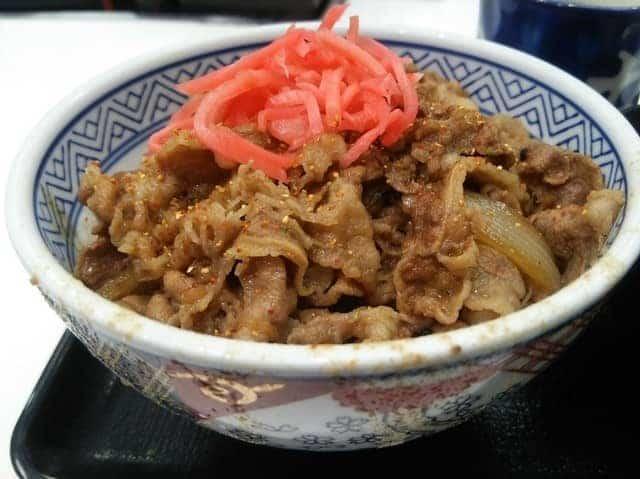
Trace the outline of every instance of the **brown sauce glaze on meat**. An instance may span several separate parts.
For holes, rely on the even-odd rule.
[[[510,313],[553,291],[542,291],[519,266],[518,258],[475,235],[473,214],[464,201],[468,191],[482,194],[512,211],[511,217],[532,224],[538,232],[535,239],[552,258],[562,285],[574,280],[595,261],[623,203],[621,193],[603,189],[600,171],[590,158],[533,140],[519,121],[501,115],[485,117],[459,86],[428,72],[417,86],[420,108],[416,121],[399,142],[387,149],[375,145],[352,166],[341,170],[339,163],[354,137],[327,133],[304,147],[287,183],[277,183],[248,165],[226,169],[187,132],[177,132],[157,154],[144,157],[139,170],[107,176],[94,164],[87,166],[78,197],[99,220],[95,241],[81,252],[75,273],[79,279],[103,296],[137,312],[173,326],[225,337],[266,342],[320,344],[391,340],[463,327]],[[248,140],[275,152],[282,146],[249,124],[235,129]]]

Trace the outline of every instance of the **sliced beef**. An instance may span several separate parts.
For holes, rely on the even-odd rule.
[[[608,190],[598,190],[588,194],[584,205],[569,204],[561,207],[545,210],[535,214],[531,218],[532,223],[543,235],[564,269],[563,274],[563,280],[565,284],[575,279],[590,266],[597,257],[623,203],[623,198],[620,192]]]
[[[309,253],[310,260],[324,267],[340,270],[345,277],[352,279],[361,285],[365,291],[370,292],[374,291],[376,280],[376,273],[380,266],[380,255],[376,247],[373,236],[373,227],[371,218],[362,202],[359,189],[351,183],[339,177],[330,184],[326,202],[318,207],[316,214],[322,218],[322,223],[311,223],[306,226],[306,230],[313,240]]]
[[[471,269],[476,263],[477,250],[465,212],[463,193],[463,185],[466,174],[465,163],[458,163],[450,171],[446,178],[436,185],[431,184],[416,195],[406,195],[403,200],[407,212],[411,219],[411,227],[403,246],[403,254],[396,267],[393,278],[397,296],[397,307],[400,312],[426,320],[434,319],[442,324],[449,324],[456,321],[460,310],[471,289]]]
[[[534,140],[522,151],[521,159],[515,166],[515,171],[527,186],[533,197],[536,211],[574,204],[583,206],[591,190],[598,190],[603,188],[602,175],[597,165],[588,157]]]
[[[240,279],[242,287],[242,308],[238,315],[236,332],[232,336],[239,339],[262,341],[281,342],[285,340],[284,334],[288,324],[289,315],[293,312],[296,306],[297,296],[294,289],[288,287],[285,263],[281,258],[271,257],[263,257],[261,258],[253,258],[240,266],[236,273]]]
[[[299,313],[299,321],[292,329],[287,339],[289,344],[340,344],[353,341],[362,342],[388,340],[411,336],[415,327],[409,318],[388,307],[380,306],[378,307],[364,307],[356,309],[348,313],[332,313],[327,310],[319,309],[304,310]]]
[[[75,275],[89,287],[111,300],[118,300],[134,292],[139,287],[139,282],[133,273],[131,259],[126,255],[121,253],[104,237],[100,237],[92,244],[82,250],[75,269]]]
[[[225,180],[229,175],[229,171],[221,169],[216,162],[213,153],[201,145],[195,138],[185,131],[180,131],[171,137],[157,155],[158,166],[161,170],[174,175],[192,185],[199,184],[217,184]]]

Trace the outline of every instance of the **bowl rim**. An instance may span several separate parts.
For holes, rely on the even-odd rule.
[[[553,88],[582,108],[587,115],[595,119],[618,151],[626,173],[627,195],[625,219],[613,243],[596,263],[578,279],[542,301],[492,321],[444,333],[383,342],[342,345],[294,345],[261,343],[211,336],[173,327],[145,317],[103,298],[86,287],[61,266],[46,247],[38,231],[32,206],[33,180],[41,159],[60,130],[88,104],[115,88],[120,88],[129,80],[152,70],[202,54],[269,41],[284,31],[284,24],[275,24],[228,35],[222,40],[193,42],[142,56],[106,72],[75,90],[50,111],[32,131],[13,163],[7,186],[6,201],[7,226],[12,243],[34,283],[55,302],[58,313],[65,312],[91,324],[101,336],[139,351],[195,366],[235,372],[284,377],[306,377],[365,376],[447,367],[463,361],[499,353],[564,326],[602,299],[623,277],[640,253],[640,137],[622,115],[593,89],[556,67],[529,55],[486,40],[457,37],[443,33],[413,32],[398,26],[384,26],[365,30],[367,34],[390,41],[423,44],[478,57],[499,65],[503,65]]]

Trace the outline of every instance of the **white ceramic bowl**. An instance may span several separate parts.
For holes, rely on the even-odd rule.
[[[625,191],[626,205],[602,258],[577,281],[548,298],[525,309],[490,322],[452,332],[389,342],[316,347],[254,343],[208,336],[167,326],[128,311],[90,291],[70,274],[79,247],[88,241],[86,212],[76,199],[79,177],[88,161],[96,159],[109,172],[137,166],[148,135],[159,128],[184,99],[171,85],[227,63],[284,31],[281,26],[257,29],[216,43],[181,46],[131,63],[98,77],[65,100],[43,120],[16,160],[8,186],[7,217],[13,244],[46,299],[86,347],[123,380],[156,402],[188,415],[199,424],[243,440],[287,448],[337,450],[388,446],[443,429],[465,420],[502,392],[529,380],[547,365],[578,335],[605,294],[613,288],[636,258],[640,248],[640,139],[623,117],[591,88],[548,64],[494,43],[387,28],[369,32],[420,65],[459,81],[485,113],[501,112],[522,118],[534,136],[593,156],[602,169],[607,187]]]

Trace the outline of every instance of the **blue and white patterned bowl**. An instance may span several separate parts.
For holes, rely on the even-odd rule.
[[[18,253],[48,302],[89,350],[122,379],[153,400],[185,414],[202,425],[246,441],[298,449],[343,450],[393,445],[458,424],[479,410],[500,393],[529,380],[554,359],[578,334],[593,314],[595,305],[622,277],[640,251],[640,140],[630,125],[609,103],[581,82],[535,58],[489,42],[431,35],[391,28],[370,32],[423,67],[460,82],[485,113],[505,113],[521,118],[536,137],[592,156],[601,168],[607,186],[625,192],[626,207],[614,229],[607,251],[594,267],[569,286],[533,306],[491,322],[443,334],[380,343],[314,347],[253,343],[208,336],[171,327],[130,312],[88,290],[70,274],[80,246],[88,242],[87,214],[76,198],[79,178],[88,162],[96,159],[109,172],[137,166],[147,139],[185,99],[171,87],[176,83],[227,64],[282,32],[283,27],[266,27],[213,44],[185,46],[134,62],[101,76],[60,104],[37,128],[16,161],[8,187],[7,212],[10,234]]]

